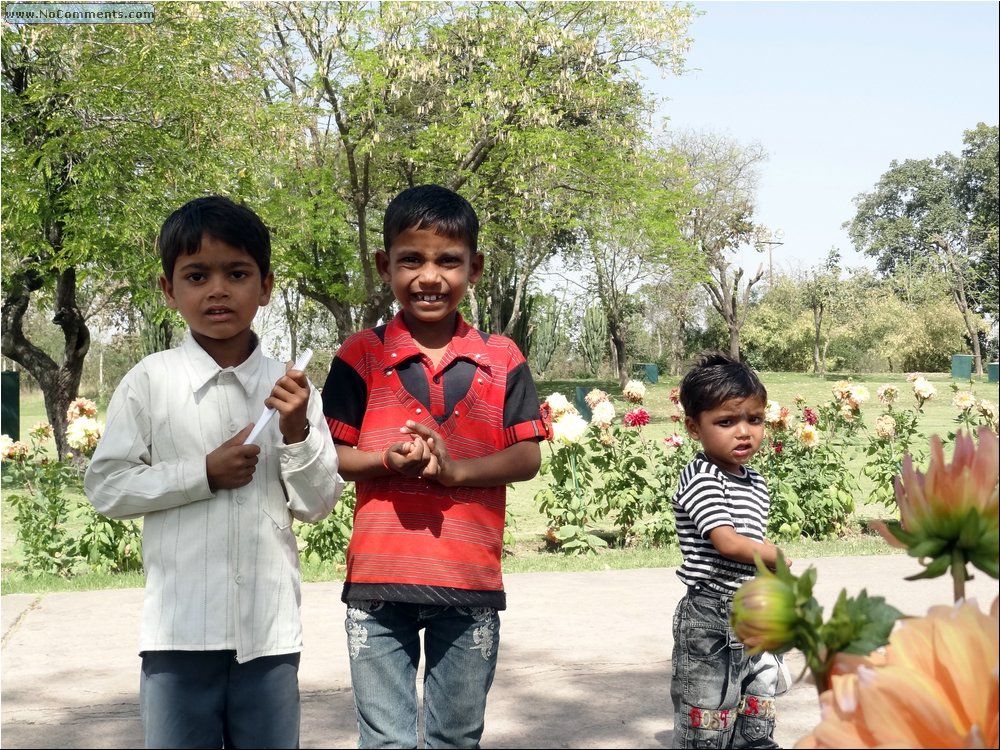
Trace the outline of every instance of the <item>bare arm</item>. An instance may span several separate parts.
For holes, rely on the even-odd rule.
[[[731,526],[719,526],[709,531],[709,538],[716,550],[724,557],[740,562],[751,564],[755,564],[755,554],[759,556],[768,569],[774,570],[780,550],[771,541],[758,542],[740,534]],[[786,563],[790,566],[792,561],[786,557]]]
[[[521,441],[495,453],[480,457],[460,460],[452,459],[446,445],[438,433],[419,423],[407,421],[405,430],[424,440],[431,450],[431,459],[420,475],[425,478],[434,480],[445,486],[492,487],[533,478],[538,472],[541,462],[541,448],[537,441]]]
[[[336,443],[339,465],[339,473],[345,480],[352,481],[372,479],[399,474],[409,476],[420,476],[431,459],[430,449],[424,440],[418,438],[392,444],[383,451],[363,451],[346,444]]]

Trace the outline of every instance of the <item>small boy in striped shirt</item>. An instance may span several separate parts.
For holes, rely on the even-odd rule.
[[[712,351],[701,354],[681,382],[680,393],[687,432],[703,448],[681,473],[673,504],[683,563],[676,573],[688,589],[674,612],[671,695],[674,709],[674,747],[705,747],[774,748],[774,702],[781,666],[773,654],[748,655],[729,625],[733,596],[741,584],[755,576],[755,555],[773,569],[780,550],[765,538],[770,500],[764,477],[746,465],[762,446],[767,390],[750,367],[722,352]]]

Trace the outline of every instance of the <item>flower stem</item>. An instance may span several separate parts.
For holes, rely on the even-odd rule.
[[[952,553],[951,573],[953,581],[953,591],[954,601],[958,602],[965,599],[965,591],[966,569],[964,556],[961,550],[956,548]]]

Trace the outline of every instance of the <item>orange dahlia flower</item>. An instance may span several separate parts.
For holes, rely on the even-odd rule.
[[[926,473],[914,470],[909,454],[905,457],[901,474],[894,481],[901,522],[873,523],[873,527],[894,546],[906,548],[910,555],[923,559],[927,569],[920,577],[933,577],[951,570],[960,588],[965,579],[964,566],[967,561],[994,577],[1000,576],[1000,540],[998,490],[1000,463],[997,434],[986,427],[980,427],[977,441],[968,433],[957,433],[952,461],[946,463],[940,437],[936,435],[931,438],[931,455]]]
[[[998,695],[998,675],[1000,640],[997,598],[989,615],[983,614],[974,601],[964,601],[952,606],[933,606],[925,617],[900,620],[885,650],[868,658],[849,657],[839,660],[831,678],[831,688],[820,695],[821,723],[795,746],[803,748],[998,748]]]

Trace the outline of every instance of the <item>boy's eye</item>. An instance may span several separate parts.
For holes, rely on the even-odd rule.
[[[197,272],[186,274],[185,279],[191,282],[201,282],[204,278],[204,274]]]
[[[232,278],[239,280],[246,278],[249,275],[248,272],[241,270],[236,270],[231,273]]]

